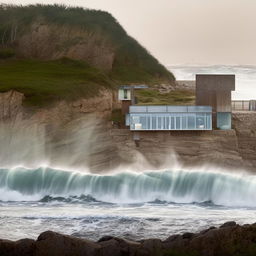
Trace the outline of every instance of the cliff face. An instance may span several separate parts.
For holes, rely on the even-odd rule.
[[[10,91],[6,93],[0,93],[0,122],[4,122],[6,120],[14,120],[20,116],[21,114],[22,116],[22,103],[24,96],[24,95],[15,91]]]
[[[97,97],[69,102],[61,101],[51,108],[43,108],[32,111],[22,106],[23,95],[14,91],[0,94],[0,142],[2,146],[0,150],[0,161],[2,165],[25,165],[33,167],[45,163],[54,166],[63,166],[69,168],[88,168],[93,171],[99,172],[113,169],[119,166],[136,164],[135,168],[172,168],[176,163],[187,166],[211,166],[236,170],[256,170],[256,112],[233,113],[233,120],[234,130],[226,131],[217,130],[213,131],[197,131],[191,132],[187,131],[173,132],[146,132],[140,133],[139,148],[133,140],[133,133],[125,129],[113,129],[109,120],[113,107],[117,105],[111,91],[105,90]]]
[[[92,170],[103,170],[108,167],[111,160],[110,154],[112,149],[109,133],[109,120],[113,106],[116,104],[113,100],[113,96],[111,91],[103,90],[97,97],[70,102],[60,101],[55,106],[48,108],[32,109],[22,106],[23,94],[13,91],[0,94],[0,160],[1,166],[7,167],[21,165],[32,167],[48,164],[58,167],[75,168],[89,168]]]
[[[144,157],[147,163],[157,168],[169,168],[171,169],[176,166],[198,167],[213,168],[211,169],[226,168],[232,170],[251,170],[255,168],[251,162],[244,159],[239,151],[238,138],[234,130],[228,131],[208,131],[202,132],[198,131],[188,132],[190,131],[174,132],[146,132],[140,134],[140,138],[139,147],[136,148],[136,146],[132,139],[132,134],[128,131],[121,132],[113,129],[112,134],[113,140],[118,149],[119,157],[120,157],[119,161],[124,161],[128,159],[134,162],[138,157],[138,152]]]
[[[46,60],[50,60],[59,59],[63,57],[85,61],[91,65],[103,70],[112,70],[115,55],[113,46],[109,40],[103,39],[101,35],[89,32],[81,28],[74,28],[70,26],[65,26],[36,22],[30,25],[29,30],[20,37],[16,39],[15,48],[18,57]]]
[[[239,153],[243,158],[246,161],[252,166],[256,166],[256,113],[254,112],[237,112],[233,114],[233,120],[234,128],[236,132],[238,140],[238,143]]]
[[[93,113],[100,118],[109,117],[111,113],[114,104],[116,104],[113,99],[112,91],[108,90],[102,90],[98,96],[87,99],[83,99],[77,100],[72,102],[60,101],[52,107],[48,108],[40,108],[31,110],[23,106],[24,95],[16,91],[11,91],[4,93],[0,93],[0,123],[9,122],[14,122],[18,119],[34,119],[38,121],[38,123],[49,123],[62,124],[68,121],[79,118],[85,114]]]

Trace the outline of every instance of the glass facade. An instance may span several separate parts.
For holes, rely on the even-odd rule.
[[[212,112],[210,107],[197,107],[177,106],[179,107],[171,106],[130,106],[130,113],[126,119],[126,125],[130,126],[130,130],[212,130]],[[160,110],[163,112],[156,112]]]
[[[212,115],[209,113],[188,113],[190,114],[181,113],[177,114],[174,113],[170,114],[130,114],[129,123],[131,130],[212,130]]]
[[[232,117],[230,112],[218,112],[217,115],[217,128],[221,129],[222,130],[230,130],[231,128],[231,121]]]

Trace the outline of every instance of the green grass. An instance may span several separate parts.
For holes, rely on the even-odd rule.
[[[101,87],[110,88],[114,88],[115,84],[107,75],[83,62],[79,61],[76,61],[64,58],[59,60],[53,61],[23,60],[10,60],[0,61],[0,92],[5,92],[11,90],[16,90],[25,94],[25,104],[36,106],[41,106],[59,100],[74,100],[82,97],[86,98],[97,95]]]
[[[125,118],[123,114],[122,113],[121,109],[113,109],[112,112],[111,117],[111,121],[119,123],[123,123],[125,122]]]
[[[143,90],[136,90],[136,97],[139,105],[191,105],[195,103],[195,95],[193,91],[187,90],[178,90],[172,91],[168,93],[163,94],[158,91],[159,90],[153,89],[147,89]]]
[[[62,5],[30,5],[26,6],[4,5],[0,5],[0,33],[1,43],[6,47],[16,47],[13,43],[13,34],[17,40],[25,34],[30,32],[32,24],[40,22],[41,24],[65,26],[81,29],[93,35],[98,35],[99,41],[108,41],[114,50],[115,57],[113,65],[113,72],[112,76],[118,78],[123,82],[147,82],[156,79],[163,81],[173,82],[175,79],[172,73],[170,72],[162,65],[142,46],[134,39],[130,37],[114,17],[110,14],[103,11],[93,10],[76,7],[69,7]],[[67,46],[76,45],[77,40],[67,42]]]
[[[0,49],[0,59],[6,59],[11,58],[15,56],[15,51],[13,49],[9,48],[2,48],[4,49]]]

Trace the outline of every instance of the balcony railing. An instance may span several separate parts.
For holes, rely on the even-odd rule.
[[[232,110],[235,111],[256,111],[256,100],[236,100],[232,101]]]

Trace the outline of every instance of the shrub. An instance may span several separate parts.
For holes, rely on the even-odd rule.
[[[15,51],[13,49],[9,48],[4,48],[6,49],[0,49],[0,59],[7,59],[15,56]]]

